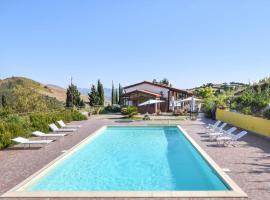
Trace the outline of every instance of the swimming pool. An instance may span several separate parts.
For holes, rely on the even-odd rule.
[[[44,170],[17,190],[25,192],[29,194],[54,193],[80,193],[97,192],[138,191],[145,192],[149,191],[156,192],[168,191],[175,192],[185,192],[189,191],[194,192],[198,191],[203,192],[213,192],[229,194],[234,191],[235,185],[228,184],[228,177],[221,172],[219,174],[216,169],[209,163],[209,158],[203,156],[196,144],[180,127],[176,126],[109,126],[102,129],[92,136],[88,138],[52,165]]]

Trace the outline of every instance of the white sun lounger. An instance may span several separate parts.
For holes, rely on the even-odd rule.
[[[18,137],[11,140],[17,143],[22,144],[23,144],[25,148],[25,145],[29,145],[29,148],[31,144],[47,144],[53,141],[54,140],[35,140],[31,141],[28,139],[22,137]]]
[[[215,140],[217,140],[217,143],[218,145],[223,144],[224,146],[228,145],[232,142],[235,142],[246,135],[249,132],[245,131],[242,131],[236,135],[231,135],[233,134],[226,136],[219,137]]]
[[[219,121],[217,121],[213,124],[208,124],[207,128],[210,129],[214,129],[222,122],[218,120]]]
[[[226,131],[221,132],[209,133],[208,135],[210,138],[210,140],[214,140],[218,138],[218,137],[225,136],[230,136],[233,132],[237,130],[237,128],[235,127],[233,127],[231,128]]]
[[[42,132],[38,131],[34,131],[33,133],[32,131],[32,135],[39,137],[44,137],[46,139],[49,137],[62,137],[68,135],[64,133],[49,134],[46,134]]]
[[[77,130],[75,129],[61,129],[63,128],[59,129],[55,124],[51,123],[53,124],[49,124],[50,129],[54,132],[74,132]]]
[[[221,132],[225,131],[222,129],[226,128],[224,127],[227,126],[227,123],[222,123],[224,124],[220,124],[222,125],[218,127],[218,126],[215,128],[210,130],[212,131],[207,134],[209,134],[215,132]]]
[[[79,128],[82,126],[80,125],[66,125],[63,120],[60,120],[56,122],[60,125],[61,128]]]

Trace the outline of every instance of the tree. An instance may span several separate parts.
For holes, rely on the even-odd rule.
[[[90,106],[96,106],[100,104],[100,100],[99,95],[94,84],[93,84],[91,88],[91,92],[87,95],[89,95],[89,100]]]
[[[156,79],[153,79],[152,83],[156,83],[154,84],[158,83]]]
[[[1,98],[2,102],[0,103],[2,103],[2,107],[5,108],[7,107],[7,100],[5,95],[2,95],[2,100]]]
[[[208,98],[214,95],[214,91],[212,87],[203,87],[205,88],[200,88],[197,92],[199,97],[204,99],[207,98]]]
[[[120,99],[121,101],[121,97],[123,94],[123,89],[120,83],[119,84],[119,99],[118,104],[120,105],[121,104]]]
[[[66,107],[69,107],[70,108],[75,106],[78,107],[80,106],[81,99],[80,96],[80,92],[78,90],[76,85],[72,84],[68,87],[66,94]]]
[[[119,100],[119,97],[117,87],[115,90],[115,104],[118,104]]]
[[[169,80],[166,78],[165,78],[161,80],[160,83],[168,86],[169,84]]]
[[[102,84],[100,80],[98,80],[97,87],[97,91],[99,98],[99,105],[104,106],[104,89]]]
[[[79,107],[85,108],[83,107],[85,107],[85,103],[81,98],[81,101],[79,103]]]
[[[111,99],[111,103],[112,105],[116,103],[115,100],[115,93],[114,84],[112,80],[112,90]]]

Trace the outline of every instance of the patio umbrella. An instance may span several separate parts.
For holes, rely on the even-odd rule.
[[[157,100],[151,99],[149,100],[144,102],[138,105],[138,106],[142,106],[154,104],[165,102],[166,101],[161,100]]]
[[[193,97],[189,97],[185,99],[179,101],[182,102],[190,102],[190,111],[193,112],[195,111],[196,103],[196,101],[203,101],[200,99],[196,98],[192,96]]]
[[[196,98],[192,96],[193,97],[189,97],[185,99],[179,101],[182,102],[195,101],[195,102],[198,101],[203,101],[200,99]]]

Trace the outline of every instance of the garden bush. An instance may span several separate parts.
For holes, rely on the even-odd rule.
[[[268,119],[270,119],[270,109],[268,109],[263,112],[263,116]]]
[[[23,137],[27,137],[31,136],[31,132],[38,130],[46,133],[50,131],[49,130],[48,124],[53,123],[59,120],[64,120],[65,122],[85,120],[86,116],[82,115],[79,111],[75,110],[63,110],[59,111],[51,112],[46,112],[34,113],[27,116],[19,116],[14,114],[6,115],[1,117],[0,128],[0,149],[4,148],[8,146],[12,143],[11,139],[19,136]]]
[[[137,107],[133,106],[127,106],[129,107],[125,107],[121,109],[121,113],[126,116],[130,118],[131,118],[136,115],[138,114],[138,110]]]
[[[121,110],[120,106],[112,105],[114,106],[108,105],[110,106],[106,106],[104,109],[104,113],[116,113],[121,112]]]
[[[86,118],[86,116],[82,115],[79,111],[75,110],[64,110],[55,112],[50,112],[31,114],[29,117],[31,124],[32,129],[35,130],[39,130],[45,132],[49,132],[49,129],[48,124],[52,123],[56,123],[56,121],[61,120],[66,121],[64,122],[76,121],[85,120]]]
[[[144,114],[143,120],[147,121],[150,120],[150,117],[147,113],[145,116]]]
[[[16,121],[12,121],[8,122],[4,121],[0,123],[0,149],[4,148],[8,146],[12,143],[11,139],[19,136],[24,137],[28,137],[31,135],[30,132],[30,128],[29,123],[23,120],[21,120],[17,122]]]

